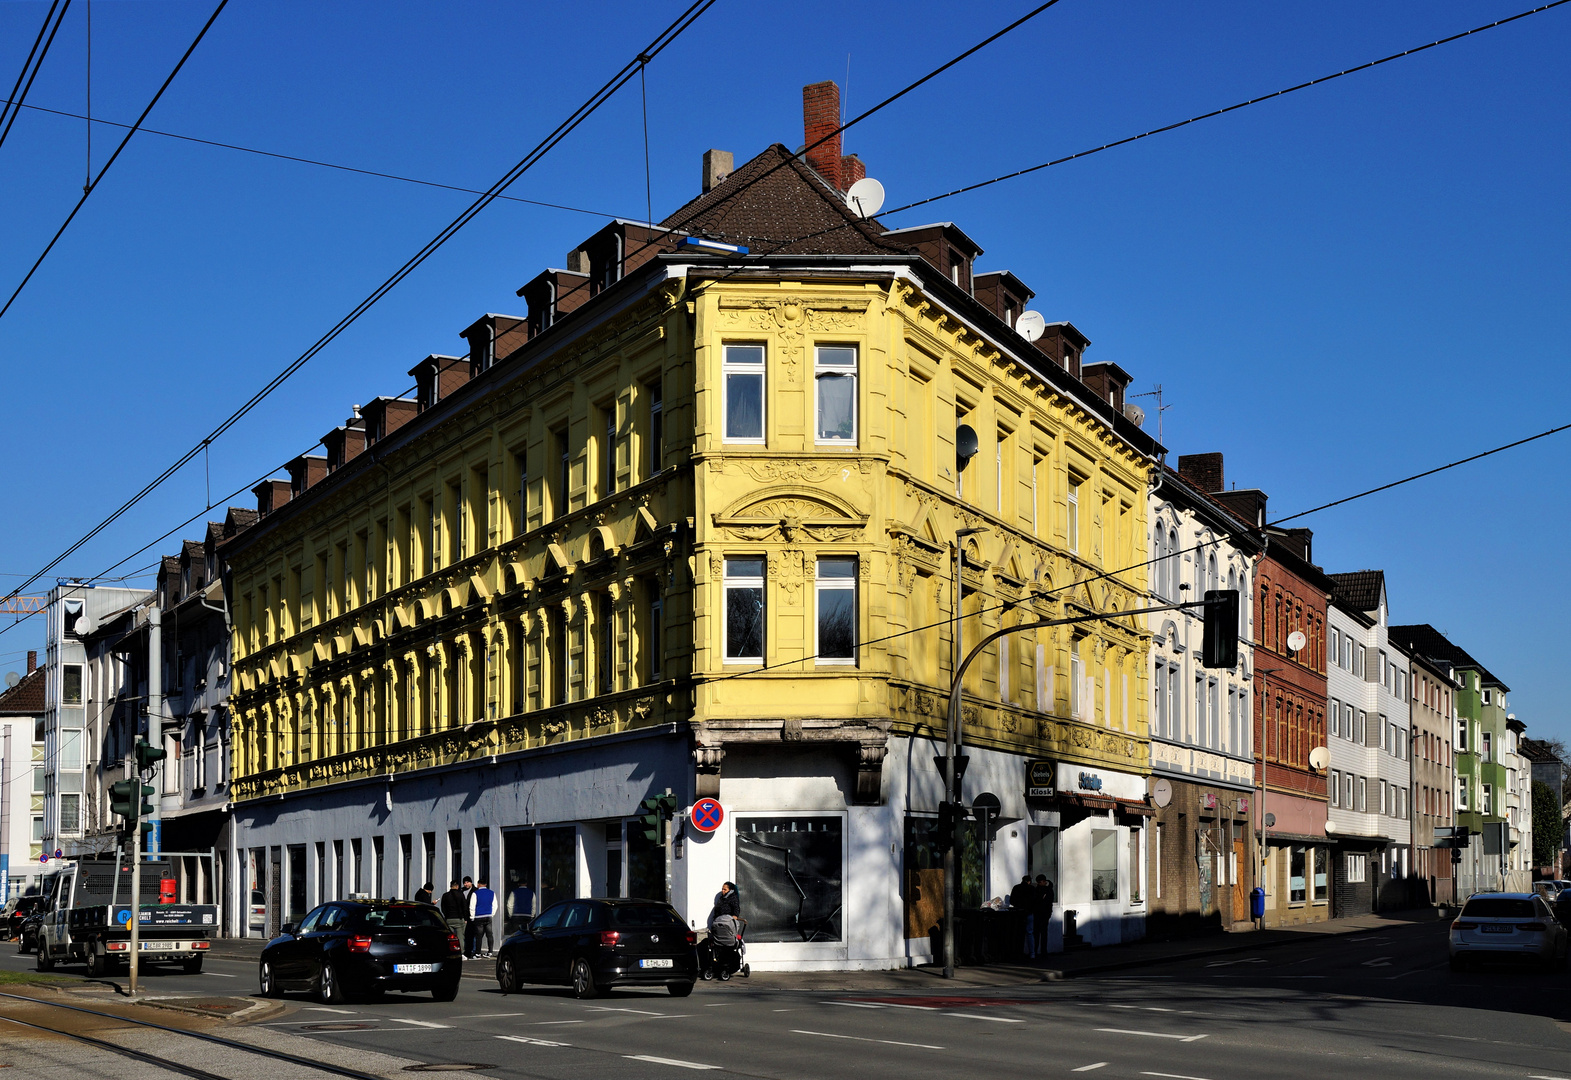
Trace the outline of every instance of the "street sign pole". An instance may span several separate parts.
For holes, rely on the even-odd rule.
[[[141,885],[141,840],[142,832],[139,822],[134,822],[130,850],[132,863],[130,912],[129,921],[129,992],[132,999],[136,999],[138,992],[139,942],[139,916]],[[139,777],[136,797],[139,805],[141,796],[140,791],[141,781]]]

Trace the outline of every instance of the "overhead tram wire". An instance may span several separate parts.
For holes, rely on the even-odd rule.
[[[6,314],[37,271],[88,199],[173,81],[229,1],[220,1],[197,35],[153,97],[98,173],[85,187],[81,196],[66,218],[0,311],[0,319]]]
[[[286,161],[471,195],[483,195],[483,190],[432,181],[375,170],[360,168],[306,157],[191,136],[143,126],[140,130],[142,134],[151,135]],[[499,200],[562,210],[587,215],[612,219],[628,216],[550,202],[500,194]],[[129,128],[128,124],[64,110],[27,104],[20,107],[65,118],[77,119],[120,128]]]
[[[1554,0],[1549,3],[1418,46],[1270,93],[1081,151],[879,212],[864,219],[872,221],[1064,164],[1254,105],[1363,71],[1535,15],[1571,2],[1571,0]],[[775,243],[772,250],[741,256],[743,263],[756,262],[793,245],[853,227],[851,221],[841,223]],[[722,281],[740,271],[740,267],[717,279]]]
[[[17,79],[17,83],[4,107],[0,107],[0,147],[4,144],[6,138],[15,122],[19,109],[26,98],[69,8],[71,0],[66,0],[62,7],[59,0],[53,0]]]
[[[1048,0],[1022,16],[907,85],[832,131],[742,184],[727,197],[728,201],[787,166],[790,161],[802,158],[812,150],[834,139],[845,131],[882,110],[999,39],[1015,30],[1057,4],[1060,0]],[[669,226],[658,226],[668,233],[678,232],[695,219],[701,211],[695,210],[684,218]],[[656,245],[657,241],[651,238],[623,255],[624,261]],[[560,294],[559,301],[579,290],[589,288],[589,282],[574,285]]]
[[[456,234],[463,227],[609,99],[639,71],[640,65],[656,57],[718,0],[697,0],[562,122],[493,185],[302,354],[294,360],[202,439],[79,540],[53,559],[24,584],[0,600],[16,596],[96,536],[182,468],[248,414]],[[227,0],[221,0],[220,11]]]

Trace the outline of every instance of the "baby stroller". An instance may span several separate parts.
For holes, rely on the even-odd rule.
[[[738,974],[745,978],[750,975],[750,967],[745,961],[746,946],[744,941],[745,921],[727,914],[716,918],[708,935],[698,948],[701,978],[707,981],[716,978],[725,981]]]

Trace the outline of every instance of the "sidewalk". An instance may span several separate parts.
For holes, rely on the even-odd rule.
[[[1322,937],[1354,934],[1400,925],[1438,921],[1443,916],[1438,909],[1430,908],[1338,919],[1285,928],[1214,934],[1206,937],[1164,941],[1143,941],[1049,955],[1041,963],[1011,962],[957,968],[954,980],[944,980],[940,966],[871,971],[809,972],[758,972],[738,985],[773,989],[853,991],[932,991],[947,987],[1008,987],[1054,981],[1195,958],[1266,949]],[[261,938],[215,939],[210,954],[216,959],[258,961],[264,942]],[[483,970],[485,977],[491,976],[488,964]]]

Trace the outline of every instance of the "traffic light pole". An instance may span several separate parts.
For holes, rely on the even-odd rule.
[[[946,750],[944,772],[946,802],[956,801],[953,784],[956,749],[961,740],[960,707],[964,673],[992,642],[1005,636],[1030,630],[1114,619],[1135,615],[1206,607],[1208,601],[1200,600],[1113,612],[1035,621],[1001,629],[983,637],[955,667],[947,710]],[[944,972],[945,978],[953,978],[956,960],[955,943],[956,887],[956,835],[951,835],[947,840],[944,861],[945,879]],[[956,644],[955,656],[959,656],[959,606],[957,601],[954,635]],[[958,831],[959,814],[950,815]],[[957,551],[956,580],[959,580],[959,556]]]
[[[138,822],[132,821],[130,855],[132,862],[131,887],[131,899],[129,905],[129,989],[130,997],[134,1000],[138,993],[139,946],[139,917],[141,894],[141,841],[142,831]],[[140,779],[138,779],[136,799],[140,802]]]
[[[161,725],[162,715],[165,707],[162,680],[161,604],[156,600],[149,609],[149,657],[147,705],[148,715],[148,743],[155,751],[163,748]],[[163,767],[155,763],[152,781],[153,789],[151,820],[153,827],[148,837],[148,855],[157,854],[160,839],[159,826],[163,785],[161,777]]]

